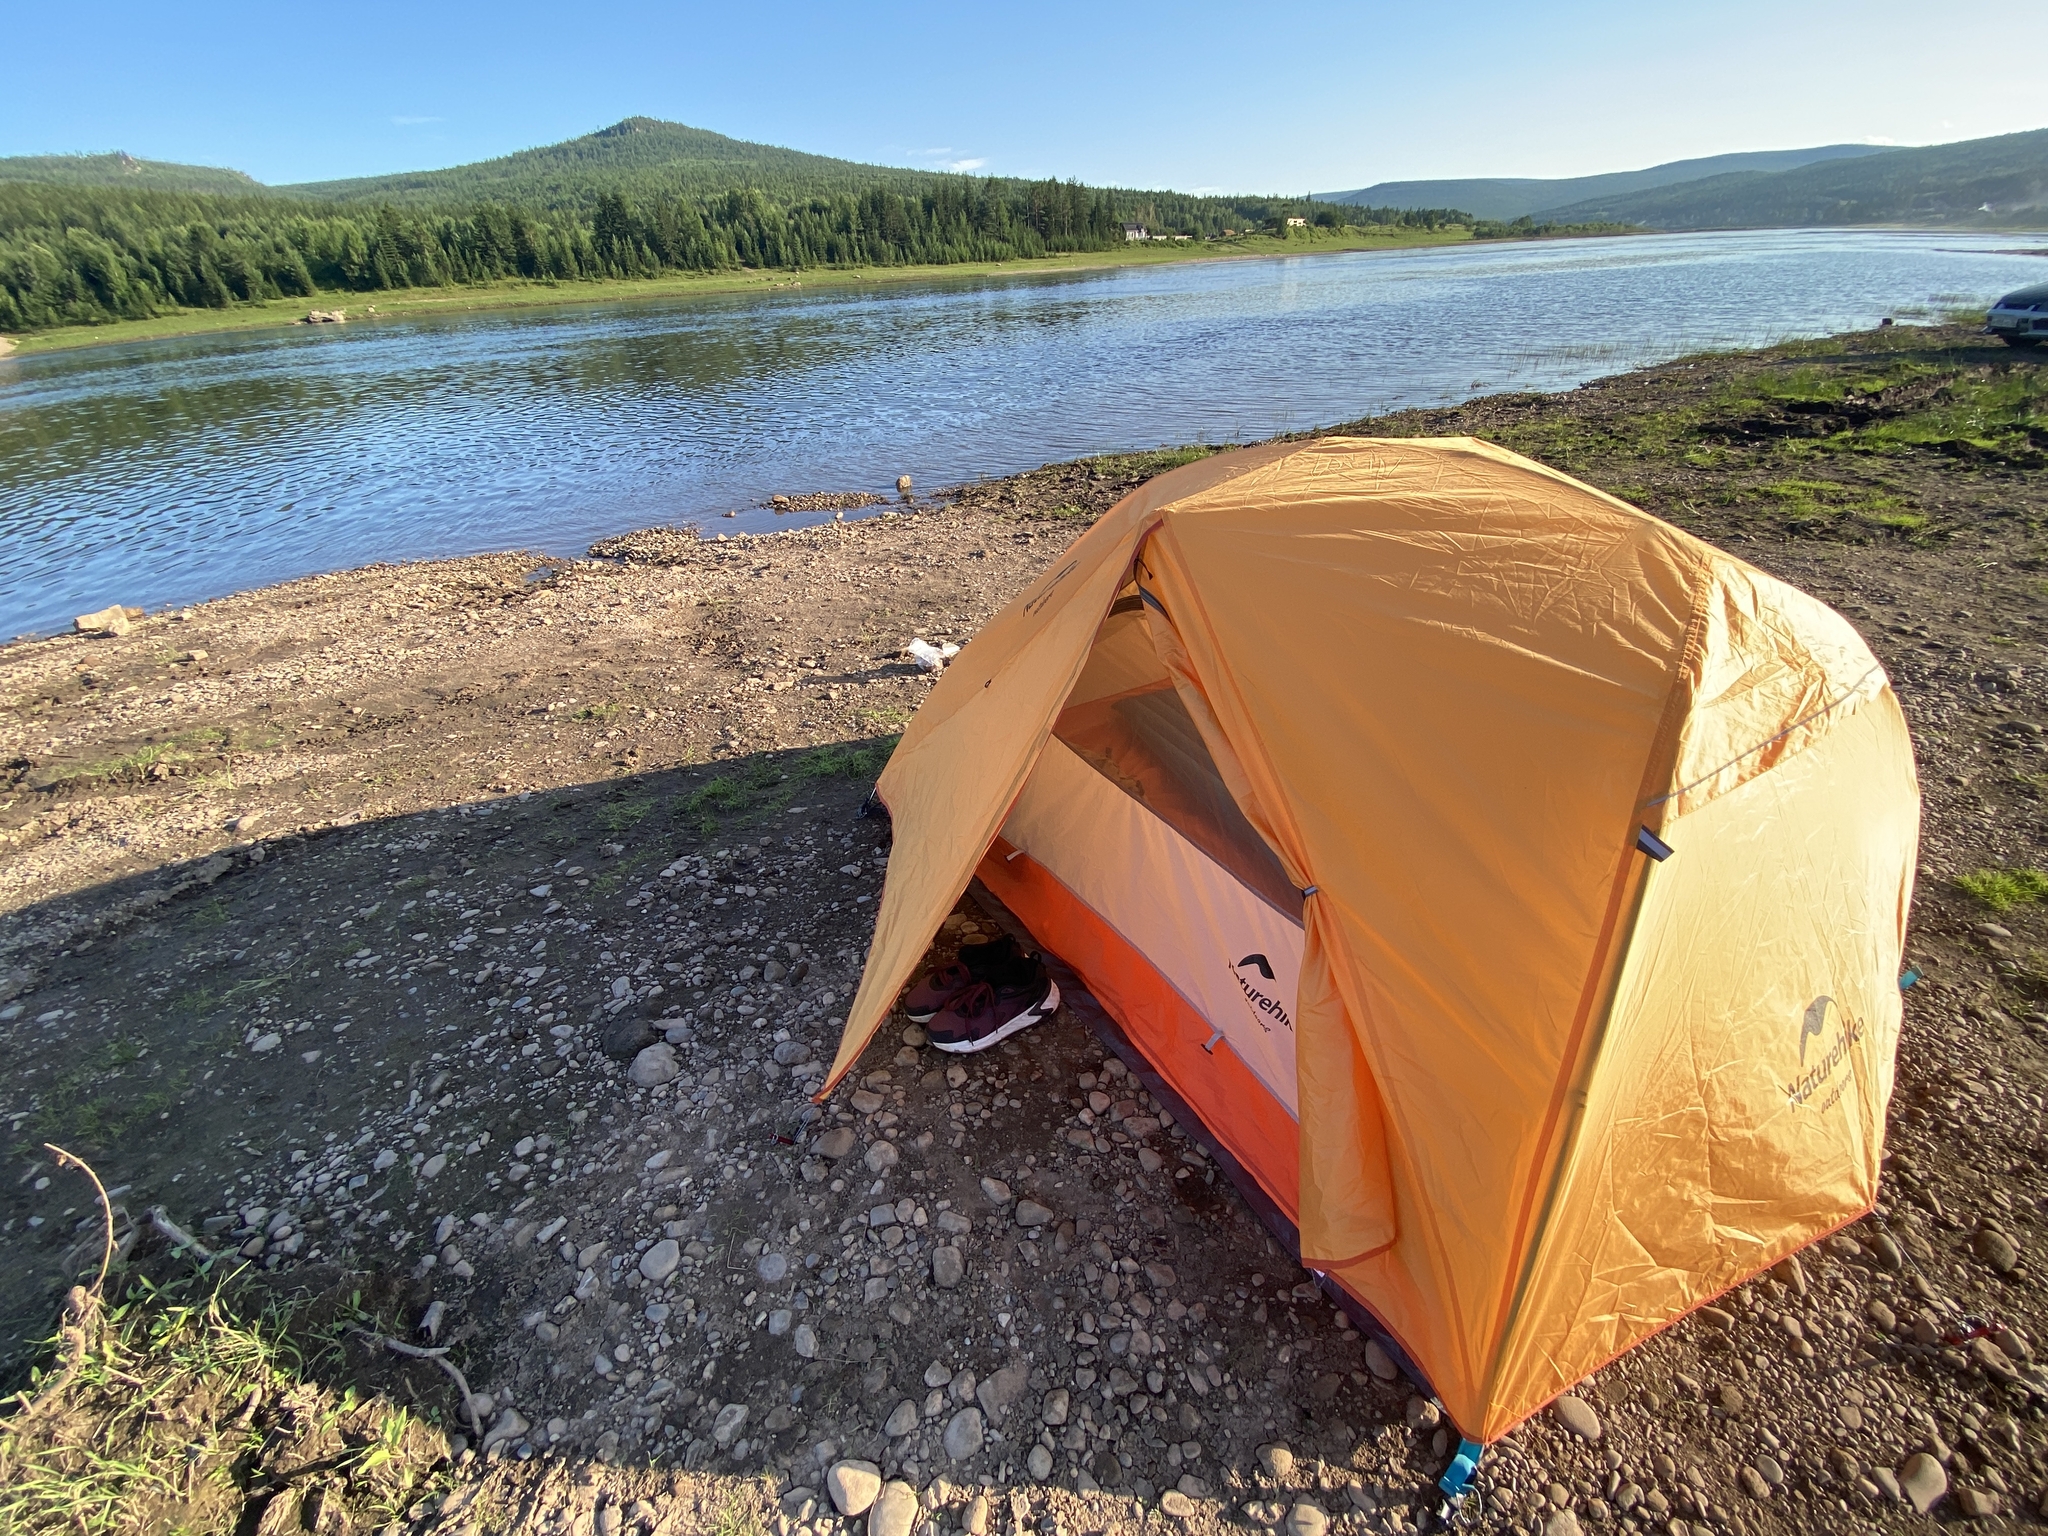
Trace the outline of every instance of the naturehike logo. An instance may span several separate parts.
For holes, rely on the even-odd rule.
[[[1248,969],[1255,969],[1259,978],[1268,983],[1275,981],[1275,974],[1266,956],[1260,952],[1245,957],[1231,966],[1231,972],[1257,1016],[1257,1021],[1263,1030],[1270,1034],[1271,1027],[1267,1019],[1275,1019],[1290,1032],[1293,1028],[1291,1018],[1279,1000],[1248,979],[1244,973]]]
[[[1784,1085],[1788,1107],[1799,1108],[1813,1099],[1845,1063],[1852,1048],[1863,1038],[1863,1022],[1841,1010],[1830,996],[1816,997],[1805,1010],[1800,1026],[1801,1074],[1791,1083]],[[1833,1039],[1812,1067],[1806,1067],[1808,1040],[1827,1040],[1832,1033]],[[1834,1105],[1848,1086],[1847,1079],[1833,1089],[1816,1108],[1824,1110]]]

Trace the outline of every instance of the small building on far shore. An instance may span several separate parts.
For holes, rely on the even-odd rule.
[[[1308,222],[1305,217],[1297,217],[1291,216],[1286,219],[1286,226],[1289,228],[1306,227]]]
[[[1152,237],[1144,224],[1127,222],[1122,225],[1124,237],[1127,242],[1147,241]]]

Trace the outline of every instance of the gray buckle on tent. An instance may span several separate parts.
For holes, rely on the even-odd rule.
[[[1635,848],[1657,862],[1661,862],[1669,858],[1675,850],[1645,827],[1639,827],[1635,843]]]

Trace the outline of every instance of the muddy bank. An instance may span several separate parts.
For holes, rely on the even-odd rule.
[[[1381,1532],[1427,1525],[1454,1436],[1316,1294],[1188,1138],[1067,1015],[983,1057],[939,1059],[899,1023],[822,1112],[808,1105],[856,979],[888,850],[857,808],[929,683],[901,653],[909,638],[962,641],[1115,497],[1178,454],[1068,464],[965,489],[913,513],[725,542],[650,532],[573,563],[506,556],[345,572],[148,618],[122,639],[37,641],[0,649],[8,782],[0,803],[0,1031],[14,1069],[1,1100],[17,1175],[0,1194],[6,1344],[18,1365],[95,1234],[88,1190],[38,1152],[46,1138],[87,1152],[132,1215],[160,1203],[190,1232],[279,1276],[372,1273],[415,1308],[444,1303],[441,1337],[506,1420],[486,1478],[442,1524],[572,1526],[606,1507],[643,1526],[691,1530],[710,1487],[777,1530],[850,1531],[826,1483],[849,1458],[906,1487],[902,1528],[960,1529],[989,1498],[997,1528],[1123,1529],[1162,1512],[1204,1530],[1283,1520]],[[1477,1528],[1676,1529],[1765,1531],[1917,1526],[1897,1478],[1940,1466],[1945,1503],[2029,1517],[2048,1490],[2040,1283],[2048,981],[2041,907],[2017,872],[1998,911],[1956,881],[2042,862],[2044,540],[2039,364],[1957,332],[1896,331],[1630,373],[1560,397],[1499,397],[1357,425],[1375,433],[1475,431],[1621,495],[1816,593],[1853,619],[1892,672],[1918,740],[1928,810],[1886,1203],[1879,1217],[1627,1357],[1486,1456]],[[934,952],[992,930],[964,902]]]

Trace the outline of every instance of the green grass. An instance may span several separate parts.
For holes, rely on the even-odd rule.
[[[296,1328],[290,1308],[240,1292],[234,1277],[196,1275],[161,1288],[140,1276],[82,1332],[75,1373],[63,1376],[71,1345],[59,1336],[31,1383],[32,1393],[45,1393],[33,1416],[13,1413],[0,1440],[0,1532],[110,1535],[117,1532],[233,1530],[240,1524],[285,1530],[275,1518],[322,1493],[345,1518],[321,1529],[369,1529],[403,1519],[409,1506],[445,1485],[446,1439],[418,1416],[384,1400],[321,1384],[315,1368],[339,1360],[341,1331],[361,1314],[346,1306],[324,1331]]]
[[[619,712],[620,706],[609,702],[604,702],[584,706],[574,712],[572,718],[579,721],[608,721]]]
[[[1876,527],[1907,534],[1921,533],[1929,526],[1929,519],[1907,509],[1903,499],[1889,493],[1833,481],[1791,478],[1761,486],[1755,495],[1778,505],[1790,525],[1828,524],[1846,515]]]
[[[1202,460],[1224,450],[1220,445],[1187,444],[1136,453],[1103,455],[1084,462],[1110,476],[1149,478],[1173,469]]]
[[[798,776],[807,779],[830,778],[872,781],[879,776],[900,740],[900,735],[892,735],[864,743],[837,743],[814,749],[799,760],[795,770]]]
[[[642,822],[653,808],[653,798],[645,796],[629,796],[609,801],[597,810],[597,819],[606,830],[615,834],[625,833]]]
[[[1959,888],[1993,911],[2003,912],[2018,906],[2036,903],[2048,896],[2048,875],[2032,868],[2001,868],[1981,869],[1958,878],[1956,883]]]

